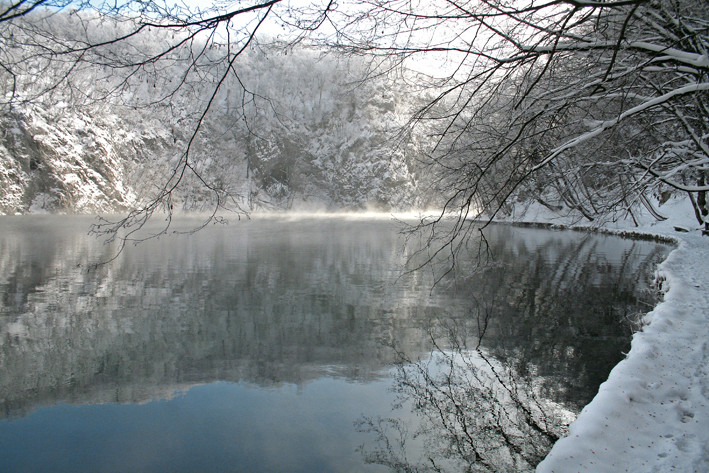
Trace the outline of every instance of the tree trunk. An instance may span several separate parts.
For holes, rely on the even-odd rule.
[[[707,206],[707,202],[706,191],[699,191],[697,197],[697,204],[698,210],[700,214],[700,223],[704,223],[704,228],[703,232],[705,235],[709,234],[709,207]],[[700,187],[706,185],[706,177],[703,172],[700,176],[698,183]]]

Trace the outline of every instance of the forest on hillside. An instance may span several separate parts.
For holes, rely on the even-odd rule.
[[[412,105],[406,85],[383,77],[359,82],[368,65],[362,58],[347,58],[309,45],[255,44],[239,58],[239,76],[230,76],[222,83],[197,137],[191,136],[200,111],[210,99],[221,69],[218,60],[220,46],[210,44],[199,61],[199,75],[183,79],[180,61],[169,62],[159,72],[143,69],[125,75],[108,66],[83,67],[71,72],[70,84],[54,87],[62,68],[43,69],[41,59],[32,58],[43,79],[13,90],[16,95],[1,121],[4,134],[0,144],[2,190],[0,209],[7,214],[36,211],[119,212],[150,202],[192,139],[191,165],[195,172],[183,180],[168,204],[186,211],[209,211],[218,203],[228,210],[245,211],[307,207],[321,210],[378,208],[384,210],[418,208],[428,205],[421,180],[423,149],[412,140],[403,144],[398,134],[406,123]],[[172,34],[153,30],[146,40],[115,43],[109,53],[122,58],[137,50],[154,55]],[[80,20],[68,14],[55,14],[46,20],[55,34],[70,38]],[[96,35],[105,35],[106,23],[96,26]]]
[[[686,197],[700,225],[709,229],[707,200],[709,160],[709,5],[700,0],[571,0],[506,2],[501,0],[326,2],[255,1],[215,3],[199,9],[150,1],[103,4],[55,0],[7,1],[0,8],[1,137],[0,142],[0,211],[11,214],[37,211],[124,212],[126,217],[103,229],[110,234],[147,220],[155,213],[180,209],[213,213],[292,208],[397,210],[437,208],[441,215],[426,223],[435,232],[442,216],[453,216],[453,236],[467,232],[467,222],[504,215],[516,203],[536,202],[554,211],[591,221],[634,218],[639,210],[664,220],[662,204],[675,195]]]

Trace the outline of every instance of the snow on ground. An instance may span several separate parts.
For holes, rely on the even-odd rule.
[[[607,224],[608,229],[640,231],[675,238],[679,245],[658,268],[657,277],[665,292],[663,302],[645,316],[646,326],[633,337],[631,349],[626,358],[614,368],[596,396],[570,427],[569,435],[556,443],[547,457],[537,468],[537,473],[613,472],[709,472],[709,237],[702,236],[687,201],[667,203],[665,213],[674,216],[665,222],[653,223],[646,219],[638,229],[624,223]],[[524,220],[549,221],[548,216],[533,209]],[[685,233],[674,230],[675,225],[691,230]]]

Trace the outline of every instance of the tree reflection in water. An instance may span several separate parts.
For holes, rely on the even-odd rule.
[[[416,472],[441,471],[529,471],[543,459],[553,443],[563,434],[570,415],[568,411],[550,406],[550,402],[539,395],[539,390],[530,376],[519,376],[511,366],[502,364],[479,346],[468,348],[454,327],[448,327],[449,346],[444,348],[438,344],[439,336],[430,336],[435,349],[426,360],[412,360],[399,351],[400,361],[396,366],[395,390],[400,397],[396,409],[411,408],[417,415],[416,423],[406,424],[403,417],[381,418],[363,418],[358,427],[376,434],[377,439],[375,447],[362,447],[366,461],[385,465],[396,471]],[[413,452],[421,452],[419,458],[411,458]]]
[[[376,442],[360,447],[367,462],[384,465],[397,472],[532,472],[583,406],[590,401],[609,372],[629,348],[631,328],[655,297],[648,277],[668,248],[660,245],[649,251],[647,244],[614,249],[611,238],[570,238],[562,233],[541,245],[507,245],[512,228],[495,228],[496,236],[490,239],[491,265],[458,267],[444,290],[467,291],[474,303],[468,317],[433,320],[427,334],[433,347],[429,357],[416,358],[399,349],[393,390],[399,395],[391,418],[362,418],[357,428],[376,434]],[[408,418],[401,413],[409,410],[415,415]]]
[[[169,399],[195,386],[225,382],[287,392],[284,387],[335,378],[364,387],[371,383],[383,388],[392,361],[399,411],[392,414],[373,405],[358,427],[378,435],[379,441],[362,448],[367,461],[387,465],[398,471],[522,471],[532,469],[576,412],[592,398],[598,387],[629,346],[629,327],[618,322],[648,308],[637,300],[655,263],[665,255],[668,247],[598,235],[588,238],[572,233],[498,226],[487,230],[491,264],[477,268],[460,254],[457,267],[430,290],[436,275],[422,271],[398,276],[404,258],[396,229],[388,222],[309,220],[294,222],[263,221],[230,228],[211,228],[189,238],[155,240],[132,249],[110,265],[86,272],[86,263],[104,258],[107,248],[83,234],[80,219],[49,217],[25,220],[6,218],[0,236],[0,387],[0,420],[26,420],[40,406],[75,404],[145,403],[153,399]],[[315,397],[307,399],[325,413],[343,408],[356,389],[329,392],[332,406]],[[359,411],[344,421],[347,433],[319,424],[317,435],[342,436],[341,451],[352,453],[348,430]],[[212,439],[191,452],[229,459],[230,451]],[[248,424],[250,438],[283,434],[268,422]],[[76,437],[73,448],[82,448],[93,439]],[[233,431],[226,427],[209,435],[233,437]],[[292,471],[298,460],[285,456],[281,459]],[[110,432],[115,426],[96,423],[97,432]],[[190,426],[175,435],[202,435]],[[308,470],[333,471],[325,461]],[[43,439],[44,428],[30,432],[34,439]],[[476,257],[479,246],[471,240],[471,253]],[[210,416],[211,405],[197,411]],[[398,420],[376,418],[383,413]]]

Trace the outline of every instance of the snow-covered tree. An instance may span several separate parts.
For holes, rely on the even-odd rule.
[[[16,68],[19,88],[5,96],[7,115],[0,127],[11,132],[0,140],[0,179],[7,182],[0,193],[0,211],[13,213],[37,209],[72,211],[137,211],[103,230],[120,230],[123,223],[137,229],[155,210],[246,211],[262,208],[289,208],[296,202],[327,208],[360,209],[371,206],[397,210],[421,205],[418,185],[423,177],[416,174],[417,147],[393,148],[392,139],[405,122],[411,102],[405,84],[391,84],[383,76],[359,82],[352,78],[367,74],[366,62],[360,58],[345,58],[304,42],[296,44],[269,39],[251,41],[230,66],[227,76],[222,56],[234,45],[194,38],[189,46],[164,54],[165,47],[185,33],[154,28],[144,33],[109,42],[86,53],[90,60],[74,62],[68,75],[63,65],[18,47],[13,54],[25,56]],[[120,37],[133,30],[132,21],[82,12],[64,12],[22,19],[52,32],[55,43],[71,43],[78,37]],[[158,61],[116,68],[123,58],[154,57],[162,53]],[[29,26],[19,24],[12,41],[33,40]],[[117,192],[127,199],[112,199],[101,189],[114,186],[130,192]],[[104,62],[98,65],[93,54],[100,50]],[[32,74],[42,66],[46,75],[38,78]],[[102,188],[93,186],[97,172]],[[51,139],[36,141],[47,134]]]
[[[432,170],[438,171],[447,200],[445,211],[459,217],[450,238],[467,232],[465,219],[489,219],[504,211],[516,198],[535,199],[554,209],[568,208],[589,219],[614,218],[644,205],[659,219],[664,218],[654,203],[664,200],[667,191],[688,192],[700,223],[709,228],[706,199],[709,158],[707,101],[709,96],[709,4],[699,0],[629,0],[607,1],[583,0],[536,1],[472,0],[429,2],[373,0],[350,20],[356,30],[376,31],[360,35],[349,50],[381,56],[398,57],[402,63],[439,59],[438,81],[432,83],[442,92],[414,117],[416,124],[432,128],[437,137],[432,155]],[[439,219],[427,223],[436,228]]]
[[[174,109],[176,133],[183,148],[177,156],[167,156],[163,182],[153,196],[106,230],[110,233],[139,226],[160,208],[171,212],[175,195],[190,180],[210,194],[215,209],[239,209],[244,196],[226,183],[210,179],[198,150],[210,145],[201,139],[214,108],[228,96],[238,97],[236,119],[248,122],[248,108],[259,102],[261,117],[278,117],[267,96],[246,80],[249,71],[238,61],[255,45],[260,29],[280,27],[284,37],[277,42],[283,51],[305,39],[371,58],[366,77],[378,78],[396,71],[403,78],[397,64],[429,74],[418,75],[420,89],[409,96],[430,97],[409,122],[430,137],[430,171],[437,176],[445,212],[459,217],[451,235],[466,233],[468,219],[491,219],[517,200],[535,199],[552,209],[568,209],[587,219],[614,218],[643,206],[662,219],[658,205],[671,190],[689,193],[699,222],[709,227],[707,202],[709,58],[709,6],[703,0],[517,0],[449,0],[445,1],[375,0],[364,2],[287,2],[282,0],[215,3],[208,9],[173,7],[152,0],[119,4],[80,3],[54,4],[9,2],[0,11],[3,107],[8,110],[19,104],[72,96],[72,102],[101,102],[114,96],[131,97],[136,107],[160,104]],[[304,190],[310,183],[293,173],[291,163],[280,158],[269,163],[247,163],[247,172],[277,195],[284,184]],[[248,140],[251,148],[276,155],[303,156],[304,144],[295,142]],[[322,98],[328,84],[300,80],[317,103],[296,113],[322,119],[318,126],[328,126]],[[184,107],[191,91],[211,87],[191,110]],[[332,153],[346,161],[347,152],[358,158],[356,146],[339,144]],[[303,103],[296,94],[281,96],[281,103]],[[296,84],[304,71],[293,69],[289,81]],[[338,190],[349,184],[360,188],[367,183],[344,180]],[[335,113],[355,108],[343,102]],[[312,158],[313,172],[325,162]],[[59,10],[71,13],[56,20]]]

